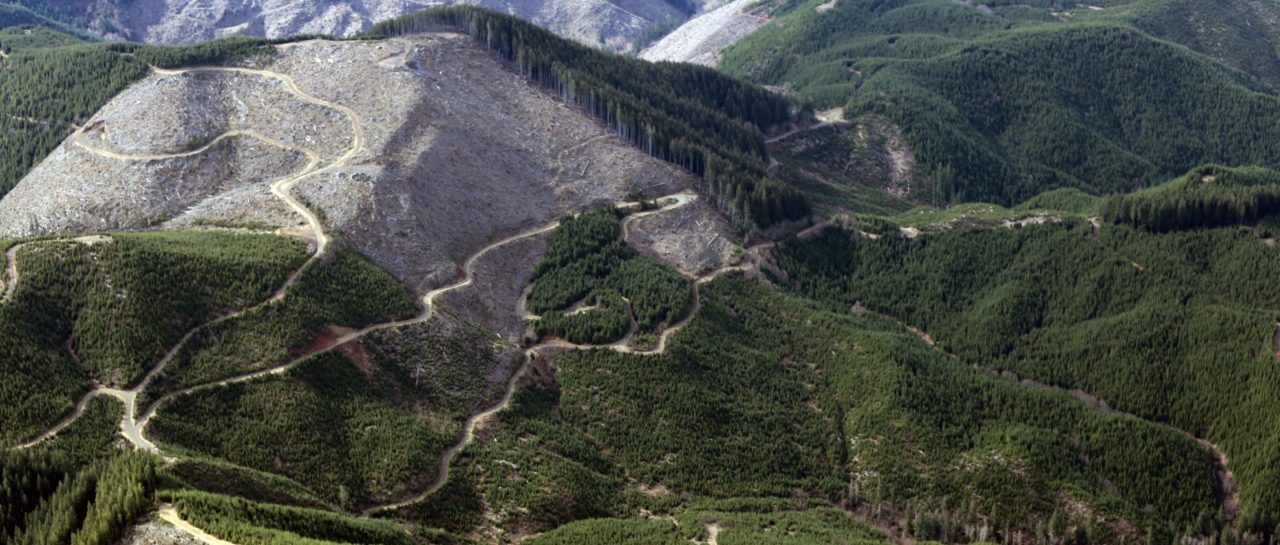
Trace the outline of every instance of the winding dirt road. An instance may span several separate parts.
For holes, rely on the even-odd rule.
[[[194,538],[207,545],[237,545],[211,535],[182,519],[180,515],[171,505],[166,504],[160,506],[157,512],[157,516],[162,520],[189,534]]]
[[[181,153],[128,155],[97,148],[85,142],[83,129],[72,137],[72,143],[88,152],[109,159],[124,161],[153,161],[189,157],[206,152],[223,140],[234,137],[252,137],[272,146],[301,153],[308,157],[308,162],[301,170],[271,183],[271,192],[304,219],[315,242],[314,252],[267,300],[199,325],[188,331],[143,378],[137,385],[128,390],[97,388],[85,395],[77,404],[74,411],[36,438],[19,447],[28,448],[54,436],[78,418],[91,398],[100,395],[111,395],[125,403],[125,414],[120,431],[136,448],[157,453],[159,448],[145,438],[145,427],[160,402],[172,397],[166,396],[154,402],[141,419],[137,415],[137,397],[172,360],[195,334],[211,325],[235,318],[260,307],[281,301],[289,289],[297,283],[303,273],[327,253],[329,239],[318,216],[292,195],[292,189],[302,180],[343,166],[364,150],[365,142],[361,119],[355,111],[345,106],[320,99],[303,92],[288,75],[262,70],[228,67],[205,67],[177,70],[165,70],[153,67],[155,74],[173,76],[194,73],[232,73],[252,75],[280,81],[287,92],[304,102],[340,112],[347,116],[352,134],[351,145],[344,154],[321,167],[322,158],[314,151],[284,144],[252,130],[232,130],[218,136],[200,148]],[[16,253],[20,246],[16,246],[7,251],[10,282],[6,283],[6,302],[17,281]]]
[[[146,427],[161,405],[177,397],[213,388],[246,382],[273,375],[280,375],[317,356],[331,351],[374,332],[428,322],[435,315],[436,301],[443,294],[469,286],[473,283],[476,263],[479,259],[496,249],[508,244],[552,231],[560,225],[558,221],[511,236],[490,244],[472,256],[464,263],[462,279],[452,284],[430,291],[422,298],[423,310],[418,316],[410,319],[373,325],[337,338],[305,356],[274,367],[168,393],[152,402],[146,409],[138,420],[139,436],[144,433]]]
[[[700,291],[701,286],[728,272],[752,270],[753,265],[735,265],[721,268],[694,279],[693,294],[694,302],[685,318],[660,333],[658,345],[652,350],[638,351],[631,348],[628,343],[635,333],[634,321],[631,331],[621,340],[607,345],[594,345],[574,344],[558,339],[543,342],[526,350],[526,357],[521,367],[509,380],[501,400],[493,406],[470,417],[464,425],[463,433],[458,443],[446,450],[439,460],[437,477],[430,487],[419,494],[388,504],[371,508],[364,512],[363,516],[404,507],[424,500],[441,489],[449,479],[451,465],[459,453],[474,441],[476,429],[490,418],[508,407],[521,379],[533,361],[539,357],[542,350],[552,348],[579,350],[608,349],[622,353],[647,356],[665,354],[669,337],[679,331],[695,318],[701,306]],[[658,209],[634,214],[624,221],[624,238],[630,221],[646,216],[670,211],[692,203],[697,195],[682,193],[663,198],[668,204]],[[747,253],[753,255],[764,249],[774,247],[774,242],[753,246]],[[517,305],[517,312],[527,316],[523,295]],[[636,203],[620,203],[619,206],[634,206]]]
[[[447,449],[438,460],[436,477],[428,488],[421,492],[394,502],[366,509],[361,515],[368,516],[376,513],[402,508],[424,500],[438,491],[448,482],[452,463],[460,452],[474,441],[476,429],[490,418],[508,407],[521,379],[533,361],[538,358],[540,349],[554,346],[587,349],[600,347],[594,346],[547,343],[527,349],[523,364],[508,380],[502,398],[494,405],[469,417],[464,423],[462,435],[457,443]],[[428,308],[434,308],[434,300],[444,293],[470,285],[473,281],[474,265],[479,258],[493,250],[513,242],[552,231],[560,226],[558,221],[540,228],[493,243],[468,259],[464,268],[465,277],[463,281],[431,292],[423,299]],[[635,219],[680,208],[694,202],[697,197],[690,193],[682,192],[657,199],[667,204],[657,209],[631,215],[628,219]],[[631,335],[623,340],[606,347],[621,351],[628,351],[624,343]],[[523,316],[528,314],[525,308],[525,295],[517,303],[517,312]],[[640,203],[624,202],[614,205],[623,208],[636,208]],[[624,219],[624,234],[627,223]]]
[[[17,263],[17,253],[24,247],[32,243],[30,243],[12,245],[6,252],[6,259],[7,263],[6,268],[7,274],[3,296],[0,300],[0,303],[8,303],[12,297],[19,280],[19,271]]]

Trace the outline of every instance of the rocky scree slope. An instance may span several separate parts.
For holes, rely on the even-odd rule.
[[[690,9],[701,11],[718,7],[726,0],[695,0],[688,2],[661,0],[314,0],[302,2],[295,0],[215,0],[196,2],[185,0],[71,0],[82,9],[59,8],[35,5],[30,7],[79,24],[108,37],[167,44],[190,43],[234,35],[261,36],[275,38],[304,34],[353,35],[380,21],[431,7],[461,4],[485,7],[530,20],[567,38],[616,51],[630,51],[635,43],[652,28],[688,18]],[[18,0],[28,4],[42,4],[34,0]]]
[[[709,10],[691,19],[647,47],[638,54],[640,58],[651,61],[687,62],[713,67],[719,63],[721,52],[742,38],[768,23],[769,9],[759,0],[734,0],[713,10]]]

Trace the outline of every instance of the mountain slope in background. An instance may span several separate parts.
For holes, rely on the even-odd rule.
[[[475,5],[511,14],[537,23],[561,35],[586,44],[627,52],[648,33],[685,19],[702,10],[718,7],[724,0],[324,0],[301,2],[294,0],[213,0],[205,2],[191,2],[183,0],[74,0],[48,5],[41,0],[18,0],[22,4],[40,14],[87,28],[100,35],[131,40],[168,44],[189,43],[229,36],[261,36],[273,38],[304,34],[352,35],[368,28],[373,23],[431,7],[450,5]]]
[[[710,66],[718,64],[721,51],[765,24],[767,11],[759,6],[759,0],[735,0],[716,9],[708,11],[693,18],[647,47],[639,54],[640,58],[651,61],[688,62]]]

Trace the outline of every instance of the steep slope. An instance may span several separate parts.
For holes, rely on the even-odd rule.
[[[687,62],[711,66],[718,64],[722,51],[734,43],[767,23],[767,11],[759,7],[759,0],[735,0],[725,5],[697,16],[686,22],[639,53],[640,58],[651,61]]]
[[[49,16],[83,26],[108,37],[167,44],[189,43],[229,36],[261,36],[273,38],[304,34],[352,35],[368,28],[373,23],[427,8],[454,4],[480,6],[511,14],[534,22],[562,36],[590,45],[617,51],[630,51],[639,39],[674,22],[681,21],[700,10],[718,5],[720,0],[675,1],[671,0],[332,0],[301,2],[290,0],[218,0],[198,3],[181,0],[75,0],[64,5],[52,6],[36,0],[17,0],[32,9]]]
[[[323,165],[328,168],[300,179],[299,193],[323,213],[332,230],[344,233],[358,249],[422,290],[451,278],[459,261],[497,233],[513,232],[594,204],[619,201],[634,192],[671,193],[692,184],[689,176],[622,143],[597,123],[534,88],[464,37],[443,34],[373,43],[315,41],[283,46],[266,71],[206,70],[157,73],[119,95],[0,201],[0,233],[6,236],[158,225],[177,227],[206,223],[263,223],[277,227],[296,227],[298,219],[269,194],[270,182]]]

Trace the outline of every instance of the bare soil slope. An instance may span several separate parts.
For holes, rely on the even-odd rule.
[[[301,180],[294,191],[323,217],[326,226],[422,293],[456,278],[461,261],[489,242],[575,211],[624,200],[632,193],[669,194],[691,186],[691,176],[626,145],[592,120],[528,84],[487,53],[459,35],[435,34],[383,42],[304,42],[283,47],[265,73],[196,72],[172,75],[156,74],[116,98],[18,185],[0,204],[0,237],[165,225],[255,221],[286,228],[300,225],[302,220],[269,195],[269,184],[318,160],[328,165],[359,133],[362,146],[349,161]],[[351,109],[359,126],[346,115],[325,103]],[[294,94],[281,76],[297,86]]]

